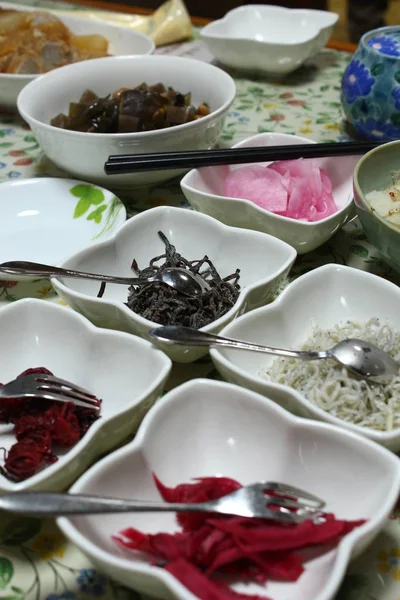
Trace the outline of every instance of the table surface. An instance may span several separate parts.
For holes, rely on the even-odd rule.
[[[350,54],[330,48],[323,51],[303,68],[288,78],[285,83],[273,84],[257,77],[245,78],[233,74],[237,87],[237,97],[227,119],[220,144],[229,146],[258,132],[270,131],[301,135],[319,142],[348,140],[340,102],[340,81]],[[0,600],[87,600],[93,596],[101,600],[141,599],[137,593],[123,588],[96,571],[81,553],[63,537],[53,521],[43,521],[31,518],[2,518],[0,522]],[[384,530],[367,552],[352,564],[336,600],[400,600],[400,510],[393,513]],[[17,116],[0,111],[0,182],[29,177],[64,176],[42,154],[34,137],[27,126]],[[292,278],[320,265],[335,262],[366,270],[400,283],[365,238],[358,221],[354,220],[334,236],[331,241],[316,251],[298,259],[291,274]],[[151,207],[168,205],[190,208],[180,190],[179,181],[172,181],[123,198],[130,216]],[[13,283],[0,281],[0,305],[27,297],[41,298],[53,302],[59,302],[49,283]],[[170,388],[192,377],[217,376],[210,361],[204,360],[184,368],[175,366],[168,384]],[[190,42],[159,48],[157,52],[191,56],[200,60],[211,61],[211,57],[196,35]],[[56,8],[54,2],[35,1],[31,4]],[[102,8],[110,8],[108,4],[102,3]]]

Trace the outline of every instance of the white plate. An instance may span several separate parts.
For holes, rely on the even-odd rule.
[[[115,56],[134,55],[153,54],[155,47],[154,42],[147,36],[124,27],[119,26],[100,21],[93,21],[73,15],[57,14],[57,11],[52,11],[75,35],[87,35],[98,34],[104,36],[109,42],[109,54]],[[31,81],[39,76],[37,75],[25,75],[0,73],[0,105],[11,108],[16,107],[16,103],[19,92]],[[13,10],[34,11],[46,11],[46,9],[4,2],[0,2],[0,8]]]
[[[126,219],[126,211],[121,201],[108,190],[76,180],[53,178],[36,178],[0,184],[0,263],[13,260],[28,260],[57,266],[73,254],[98,241],[103,241],[111,237]],[[8,278],[2,274],[1,279]]]
[[[365,549],[385,524],[399,493],[400,464],[397,457],[370,441],[331,425],[294,417],[267,398],[233,385],[197,378],[169,392],[146,416],[133,442],[98,463],[81,477],[71,489],[72,493],[91,494],[152,501],[160,500],[152,478],[153,471],[167,487],[187,482],[194,477],[222,475],[235,478],[244,484],[265,480],[285,482],[304,489],[325,499],[328,510],[345,519],[367,519],[366,523],[343,538],[337,547],[320,557],[307,562],[303,575],[294,583],[269,581],[263,586],[241,583],[234,586],[235,590],[247,594],[256,594],[276,600],[331,600],[338,589],[351,559]],[[82,516],[57,520],[63,531],[102,571],[129,587],[154,598],[195,600],[195,596],[163,569],[154,566],[141,554],[122,550],[111,540],[111,535],[131,526],[150,533],[178,530],[174,514],[130,514]]]

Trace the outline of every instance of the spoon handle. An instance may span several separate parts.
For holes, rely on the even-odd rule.
[[[307,360],[315,360],[329,357],[326,352],[299,351],[265,346],[224,337],[192,328],[180,326],[164,326],[153,329],[150,333],[150,336],[161,341],[166,341],[178,344],[198,346],[213,346],[217,345],[227,347],[264,353],[287,357],[292,357]]]
[[[36,275],[39,277],[62,277],[87,279],[111,283],[130,285],[138,285],[148,283],[150,279],[143,279],[122,277],[85,272],[68,269],[37,263],[26,261],[11,261],[0,264],[0,272],[6,273],[10,275]]]

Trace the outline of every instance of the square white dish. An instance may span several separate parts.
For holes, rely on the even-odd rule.
[[[255,5],[247,4],[231,10],[222,18],[207,25],[202,29],[201,36],[218,61],[230,67],[246,71],[258,72],[276,76],[286,75],[301,66],[306,60],[319,52],[328,42],[339,15],[333,12],[302,9],[292,9],[270,5]]]
[[[140,269],[146,268],[152,258],[164,253],[165,247],[156,232],[162,231],[181,254],[188,260],[198,260],[207,255],[215,265],[221,277],[231,275],[239,267],[241,271],[239,283],[242,289],[234,306],[218,319],[205,326],[203,330],[217,333],[226,324],[240,314],[271,301],[280,283],[289,271],[296,257],[296,252],[291,246],[271,236],[258,232],[228,227],[210,217],[192,211],[169,207],[158,207],[139,214],[128,220],[110,240],[95,244],[90,248],[75,254],[63,263],[63,267],[90,272],[132,277],[131,263],[135,257]],[[73,308],[85,316],[97,326],[117,329],[145,337],[159,324],[140,316],[125,306],[128,293],[126,286],[108,283],[104,296],[98,299],[99,282],[74,279],[52,279],[53,286],[62,299]],[[160,347],[176,362],[191,362],[207,354],[207,348],[174,345],[159,343]]]
[[[66,488],[100,456],[125,441],[128,436],[135,432],[144,415],[160,395],[171,368],[171,362],[166,355],[144,340],[123,333],[97,329],[81,316],[62,306],[34,299],[24,299],[4,307],[0,312],[0,381],[6,384],[28,368],[45,367],[58,376],[86,389],[102,400],[101,417],[94,422],[83,437],[70,449],[60,452],[58,460],[24,481],[15,484],[0,474],[0,491],[19,491],[31,489],[50,491],[60,491]],[[0,445],[7,450],[17,441],[12,431],[13,425],[0,425]]]
[[[374,317],[379,318],[382,324],[388,323],[394,330],[400,330],[400,314],[398,308],[400,301],[400,287],[380,277],[351,267],[329,264],[313,270],[292,282],[272,304],[245,315],[223,329],[221,335],[256,343],[283,348],[300,349],[312,334],[314,325],[324,331],[347,321],[365,323]],[[267,396],[294,413],[304,417],[326,421],[368,438],[396,452],[400,451],[400,428],[385,432],[359,426],[343,420],[319,408],[300,393],[284,385],[266,380],[261,375],[261,371],[268,368],[274,359],[271,355],[235,350],[211,348],[210,354],[217,369],[225,379]],[[289,390],[293,393],[290,399],[287,394]]]
[[[279,481],[294,485],[317,495],[327,501],[327,510],[344,519],[368,519],[366,523],[345,537],[335,549],[307,563],[303,575],[296,583],[269,582],[264,586],[240,584],[233,586],[235,590],[249,594],[257,594],[277,600],[332,600],[343,578],[350,560],[364,550],[384,525],[399,493],[399,461],[394,455],[370,441],[331,425],[294,417],[270,400],[252,392],[226,383],[197,379],[181,386],[168,393],[146,416],[134,441],[101,461],[81,477],[71,489],[71,493],[93,494],[113,497],[151,501],[160,500],[152,478],[153,471],[167,487],[187,482],[194,477],[222,475],[233,478],[244,484],[262,480]],[[151,565],[149,560],[142,555],[121,549],[110,538],[129,525],[150,533],[178,531],[173,513],[132,513],[57,519],[58,523],[66,536],[85,553],[99,569],[123,584],[149,596],[166,599],[194,600],[195,596],[162,569]]]

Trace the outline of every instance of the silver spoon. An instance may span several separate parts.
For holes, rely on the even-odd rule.
[[[375,383],[388,383],[394,377],[399,374],[399,366],[391,356],[373,344],[357,339],[347,339],[340,342],[330,349],[325,351],[301,351],[269,347],[219,336],[189,327],[177,326],[162,326],[154,329],[150,332],[150,336],[160,341],[186,345],[201,346],[211,346],[218,345],[227,347],[307,360],[332,359],[348,369],[351,373],[359,378],[369,380]]]
[[[209,284],[200,276],[180,267],[173,267],[167,268],[152,277],[144,279],[138,278],[112,276],[85,272],[31,262],[23,261],[11,261],[0,264],[0,272],[15,276],[20,276],[33,275],[40,277],[80,278],[93,280],[110,283],[129,285],[142,285],[152,282],[160,282],[173,288],[182,294],[191,297],[199,296],[210,290]]]

